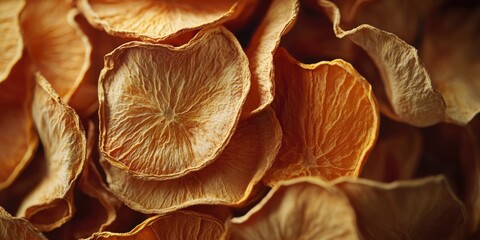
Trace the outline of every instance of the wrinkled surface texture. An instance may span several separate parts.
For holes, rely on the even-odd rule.
[[[0,41],[0,51],[2,54],[0,57],[0,83],[6,79],[11,69],[20,58],[22,54],[23,45],[23,41],[19,24],[19,15],[25,4],[25,0],[6,0],[1,2],[0,3],[0,30],[4,35]]]
[[[47,240],[46,239],[43,234],[30,223],[26,220],[21,218],[17,218],[12,216],[2,208],[0,206],[0,238],[5,239],[9,239],[13,238],[20,239],[43,240]]]

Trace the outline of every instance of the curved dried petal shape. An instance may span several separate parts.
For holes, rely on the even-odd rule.
[[[0,56],[0,83],[6,80],[15,64],[19,61],[22,55],[23,47],[23,41],[20,27],[19,18],[21,12],[25,5],[25,0],[4,0],[0,2],[0,32],[2,32],[2,37],[0,40],[0,52],[2,53]]]
[[[230,225],[231,239],[359,239],[358,231],[356,225],[355,214],[353,209],[345,195],[341,192],[333,187],[318,179],[312,178],[300,178],[292,180],[286,181],[274,187],[264,199],[244,216],[231,219]]]
[[[273,105],[280,122],[284,135],[280,151],[274,164],[265,178],[265,182],[271,186],[280,181],[300,176],[317,176],[323,179],[328,180],[347,175],[358,176],[363,165],[376,140],[379,126],[379,114],[377,104],[369,84],[349,63],[339,60],[308,65],[300,63],[291,57],[284,49],[280,49],[275,56],[276,76],[276,96]]]
[[[83,80],[90,65],[90,61],[91,47],[87,37],[83,33],[75,22],[74,17],[77,11],[71,8],[70,5],[63,0],[51,0],[47,1],[39,0],[28,0],[28,3],[24,9],[21,16],[21,21],[26,47],[37,69],[52,85],[55,90],[60,96],[64,102],[69,102],[70,98]]]
[[[58,227],[67,221],[72,217],[75,210],[73,203],[73,184],[76,179],[82,170],[86,155],[86,141],[84,131],[78,116],[73,109],[62,102],[51,86],[41,75],[37,73],[32,110],[33,119],[45,152],[46,169],[46,173],[36,187],[27,196],[23,201],[17,213],[18,216],[26,218],[42,231],[49,231]]]
[[[206,31],[201,33],[187,45],[177,48],[166,45],[133,42],[123,45],[105,57],[105,67],[101,74],[99,82],[100,148],[102,154],[110,163],[127,170],[133,175],[143,179],[165,180],[182,176],[192,171],[198,170],[213,162],[227,144],[235,129],[250,86],[250,76],[247,58],[233,35],[223,27]]]
[[[437,176],[416,180],[384,184],[367,180],[357,179],[340,179],[334,184],[346,194],[355,210],[359,228],[365,239],[461,239],[465,225],[465,210],[463,204],[459,201],[451,190],[444,176]]]
[[[380,130],[380,135],[364,167],[360,176],[363,178],[384,182],[389,182],[397,180],[404,180],[413,178],[418,166],[422,151],[422,136],[420,131],[416,128],[386,119],[382,119]]]
[[[280,126],[272,110],[268,108],[262,112],[251,117],[240,123],[229,144],[215,162],[200,170],[179,178],[164,181],[142,180],[129,175],[126,171],[109,164],[105,160],[103,165],[107,176],[107,181],[112,192],[126,204],[133,209],[145,213],[163,213],[194,205],[203,204],[239,205],[246,201],[254,189],[255,185],[260,181],[272,164],[280,147],[282,134]]]
[[[378,68],[386,89],[386,93],[391,105],[391,112],[385,112],[391,118],[417,126],[428,126],[445,120],[445,104],[442,95],[433,86],[429,75],[420,61],[415,48],[409,45],[395,35],[365,24],[348,31],[344,31],[340,26],[340,12],[336,5],[326,0],[318,0],[318,5],[322,7],[333,23],[333,28],[338,38],[347,37],[366,51],[375,63]]]
[[[251,88],[246,101],[243,111],[243,117],[247,117],[262,110],[271,103],[274,97],[274,71],[273,58],[276,50],[280,43],[281,37],[288,32],[295,22],[299,7],[298,0],[277,0],[271,2],[267,12],[254,34],[246,51],[248,57],[250,62],[251,80]]]
[[[97,240],[104,239],[116,240],[127,239],[157,240],[164,239],[203,239],[208,240],[215,239],[219,239],[225,231],[224,223],[221,221],[208,215],[187,211],[179,211],[165,215],[159,215],[149,218],[136,227],[131,231],[127,233],[118,233],[104,232],[95,234],[89,238]]]
[[[104,29],[108,33],[115,36],[140,39],[144,41],[158,42],[170,39],[187,32],[203,28],[220,25],[226,21],[235,18],[238,13],[243,9],[244,5],[242,1],[232,0],[212,0],[198,1],[184,0],[180,1],[132,0],[113,1],[109,0],[78,0],[77,5],[90,23],[98,28]]]
[[[477,53],[480,51],[480,7],[470,9],[462,8],[449,8],[437,13],[428,20],[421,48],[421,57],[425,65],[432,77],[433,84],[442,94],[446,103],[447,122],[465,125],[472,120],[474,116],[480,112],[480,54]]]
[[[47,240],[47,238],[36,228],[28,221],[22,218],[17,218],[12,216],[1,207],[0,208],[0,239],[18,239],[41,240]]]
[[[7,188],[17,178],[33,157],[38,144],[38,139],[32,119],[31,108],[33,92],[33,80],[29,70],[29,65],[25,58],[14,66],[8,78],[4,81],[0,83],[0,107],[1,111],[0,120],[0,155],[0,190]]]

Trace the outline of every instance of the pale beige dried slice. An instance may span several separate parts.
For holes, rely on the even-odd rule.
[[[281,37],[288,32],[295,22],[299,7],[298,0],[278,0],[272,1],[265,15],[260,24],[257,28],[246,50],[250,62],[251,80],[251,88],[246,101],[242,116],[247,117],[262,110],[271,103],[274,97],[274,69],[273,58],[276,50],[280,43]]]
[[[359,229],[365,239],[461,239],[466,222],[464,205],[457,198],[450,188],[448,183],[443,175],[410,181],[396,182],[388,184],[360,179],[339,179],[335,182],[335,186],[341,189],[347,196],[356,212]]]
[[[243,9],[244,5],[243,1],[231,0],[216,0],[194,1],[190,0],[172,1],[167,1],[145,0],[140,1],[132,0],[115,1],[107,0],[78,0],[77,5],[90,23],[98,28],[104,29],[109,34],[121,37],[133,38],[140,39],[144,41],[157,42],[173,38],[183,33],[198,29],[220,25],[226,21],[235,18],[238,13]]]
[[[480,50],[480,7],[468,9],[461,7],[450,7],[437,12],[427,20],[423,41],[420,51],[420,56],[432,78],[432,83],[442,94],[446,103],[447,122],[465,125],[476,115],[480,112],[480,54],[478,54]]]
[[[23,170],[33,157],[38,144],[38,139],[32,119],[31,110],[33,91],[33,78],[30,73],[30,66],[26,58],[22,58],[13,68],[6,80],[0,83],[0,107],[1,111],[0,124],[0,154],[0,191],[10,186]]]
[[[78,116],[73,109],[62,102],[49,83],[37,72],[32,110],[33,120],[38,132],[45,153],[46,169],[43,177],[35,188],[25,197],[18,210],[17,215],[25,218],[31,222],[38,228],[43,231],[49,231],[58,227],[67,221],[73,216],[75,209],[73,202],[73,184],[82,170],[86,155],[86,141],[84,131]]]
[[[358,231],[356,226],[355,213],[346,196],[340,191],[320,180],[315,178],[299,178],[280,183],[272,189],[269,193],[258,205],[253,208],[244,216],[232,219],[229,225],[231,233],[231,239],[359,239]]]
[[[29,0],[21,15],[21,23],[26,47],[37,69],[52,85],[55,90],[60,96],[64,102],[68,102],[80,83],[84,80],[85,74],[90,65],[90,61],[91,47],[87,37],[81,31],[74,21],[74,17],[77,13],[77,10],[71,8],[71,6],[63,0],[51,0],[47,1],[39,0]]]
[[[0,208],[0,239],[18,239],[41,240],[46,240],[47,238],[43,235],[41,231],[34,227],[31,223],[24,219],[11,216],[10,214],[1,207]]]
[[[241,47],[235,38],[229,31],[222,27],[201,32],[188,44],[177,48],[167,45],[133,42],[123,45],[105,57],[105,67],[101,74],[99,82],[100,150],[104,158],[116,166],[125,169],[138,178],[161,180],[176,178],[200,169],[213,162],[227,144],[235,129],[250,86],[250,76],[247,59]]]
[[[379,113],[375,98],[367,81],[348,63],[341,60],[311,64],[303,64],[294,59],[283,49],[279,49],[275,57],[276,75],[276,93],[273,107],[281,124],[284,135],[281,148],[274,164],[264,179],[267,184],[271,186],[282,180],[303,176],[316,176],[326,180],[330,180],[342,176],[358,176],[376,140],[379,126]]]
[[[385,87],[386,95],[390,102],[391,108],[391,112],[385,112],[391,118],[417,126],[428,126],[445,120],[445,104],[442,95],[432,85],[431,79],[420,60],[417,53],[417,50],[393,34],[365,24],[351,30],[345,31],[340,27],[340,12],[336,5],[326,0],[318,0],[317,3],[329,17],[332,22],[335,33],[339,38],[347,37],[366,51],[373,60],[378,68]]]
[[[25,0],[4,0],[0,2],[0,32],[2,32],[2,37],[0,40],[0,52],[2,53],[0,56],[0,83],[6,80],[15,64],[19,61],[22,55],[23,47],[23,41],[20,27],[19,18],[21,12],[25,5]]]
[[[107,177],[107,181],[112,192],[126,204],[133,209],[145,213],[163,213],[194,205],[203,204],[239,205],[247,201],[255,186],[260,181],[272,164],[280,147],[282,134],[281,129],[272,109],[267,107],[264,111],[241,122],[229,144],[215,162],[202,169],[179,178],[162,181],[137,179],[124,170],[108,163],[107,161],[102,161]]]
[[[369,179],[382,182],[389,182],[397,180],[404,180],[413,178],[418,166],[418,163],[421,157],[423,144],[421,132],[416,128],[384,118],[381,123],[380,130],[380,134],[376,144],[373,149],[364,167],[360,176]]]
[[[176,212],[164,215],[158,215],[149,218],[137,226],[131,231],[127,233],[121,233],[103,232],[94,234],[90,239],[98,240],[103,239],[119,240],[124,239],[161,240],[159,239],[203,239],[207,240],[214,239],[219,239],[225,231],[225,227],[223,222],[211,216],[189,211],[176,211]]]

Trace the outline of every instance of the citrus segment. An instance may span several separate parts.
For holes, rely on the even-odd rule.
[[[100,149],[103,155],[110,163],[127,170],[139,178],[161,180],[175,178],[205,167],[214,160],[227,144],[237,124],[242,107],[249,89],[249,81],[250,77],[247,59],[234,36],[224,28],[218,28],[199,33],[189,44],[177,48],[166,45],[132,42],[121,46],[106,57],[105,67],[100,77],[99,88],[100,110]]]
[[[17,218],[12,216],[1,207],[0,208],[0,239],[18,239],[41,240],[46,240],[47,238],[37,229],[29,222],[26,220],[21,218]]]
[[[272,103],[283,130],[284,135],[281,148],[273,166],[265,178],[265,182],[269,185],[274,185],[279,181],[300,176],[317,176],[327,180],[346,175],[358,176],[363,165],[376,139],[379,126],[379,112],[369,83],[355,71],[352,66],[342,60],[337,60],[308,65],[297,62],[282,48],[275,57],[276,75],[276,99]]]
[[[231,239],[359,239],[356,225],[355,214],[353,209],[345,195],[340,191],[318,179],[310,178],[301,178],[283,182],[273,188],[265,198],[245,215],[237,218],[233,218],[230,223]]]
[[[273,162],[281,143],[281,129],[272,109],[268,108],[262,112],[243,121],[239,125],[229,144],[215,162],[202,169],[179,178],[162,181],[137,179],[123,170],[105,162],[103,164],[107,177],[107,181],[112,192],[131,208],[144,213],[161,213],[199,204],[212,204],[235,205],[241,204],[246,201],[254,189],[255,185],[259,182]]]
[[[25,218],[32,222],[36,227],[43,231],[49,231],[60,226],[71,218],[75,210],[73,203],[73,183],[81,172],[86,156],[86,144],[85,135],[79,119],[74,110],[62,102],[49,83],[39,74],[37,74],[32,109],[33,120],[38,132],[45,154],[46,168],[43,177],[38,183],[36,187],[28,194],[21,204],[19,209],[17,215]]]
[[[4,0],[0,2],[0,32],[2,32],[3,36],[0,40],[0,52],[2,53],[0,57],[0,83],[4,81],[9,75],[12,68],[17,62],[21,58],[23,49],[23,42],[20,28],[19,17],[20,13],[23,8],[25,4],[25,0]]]

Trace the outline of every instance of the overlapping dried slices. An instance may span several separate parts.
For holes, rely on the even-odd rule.
[[[272,164],[281,145],[281,129],[273,111],[269,108],[241,122],[230,142],[215,162],[202,169],[179,178],[162,181],[137,179],[124,170],[108,163],[107,161],[102,161],[107,177],[107,181],[112,192],[131,208],[144,213],[162,213],[194,205],[203,204],[239,205],[246,201],[252,192],[254,187],[262,178]]]
[[[47,1],[37,0],[29,0],[21,15],[21,23],[26,47],[37,69],[51,84],[53,88],[60,96],[64,102],[74,105],[77,103],[70,103],[70,98],[84,79],[90,64],[91,47],[87,37],[83,33],[75,22],[74,18],[78,11],[74,9],[64,0],[51,0]]]
[[[297,0],[279,0],[272,1],[262,21],[255,32],[246,50],[250,62],[251,78],[251,88],[247,98],[243,112],[243,116],[247,117],[252,114],[262,110],[271,103],[274,97],[274,74],[273,58],[282,36],[287,33],[295,21],[298,12],[299,4]]]
[[[15,64],[19,61],[22,56],[23,48],[23,41],[20,28],[19,19],[19,15],[25,4],[25,0],[5,0],[0,2],[0,30],[3,34],[3,36],[0,40],[0,52],[2,53],[0,57],[0,83],[6,80]]]
[[[276,76],[276,97],[273,103],[273,107],[278,117],[284,133],[281,149],[273,166],[265,178],[265,182],[269,185],[274,185],[279,181],[300,176],[317,176],[328,181],[340,176],[358,176],[363,165],[376,139],[379,126],[379,117],[378,108],[370,86],[366,80],[356,72],[352,66],[342,60],[337,60],[308,65],[300,63],[291,57],[284,49],[280,49],[275,56]]]
[[[35,228],[31,223],[26,220],[22,218],[13,217],[0,206],[0,239],[19,239],[40,240],[44,240],[48,239],[42,234],[42,232]]]
[[[127,233],[120,233],[104,232],[95,234],[89,238],[93,240],[108,239],[114,240],[129,239],[155,240],[166,239],[203,239],[207,240],[214,239],[220,239],[226,230],[223,222],[211,216],[189,211],[176,211],[176,212],[164,215],[158,215],[149,218],[140,224],[131,231]]]
[[[347,196],[355,210],[360,231],[365,239],[462,239],[463,233],[466,221],[464,205],[460,202],[450,188],[444,176],[437,176],[417,180],[398,182],[388,184],[359,179],[339,179],[334,185],[341,189]]]
[[[82,170],[86,155],[86,141],[84,131],[79,119],[74,110],[61,101],[60,97],[56,94],[50,84],[39,74],[37,74],[32,109],[33,121],[37,129],[45,154],[45,171],[42,178],[38,184],[25,198],[21,204],[17,213],[18,217],[24,217],[42,231],[49,231],[60,226],[71,218],[75,210],[73,202],[73,186],[74,182]]]
[[[176,37],[182,34],[207,27],[214,27],[234,18],[242,11],[245,6],[245,0],[219,0],[193,1],[189,0],[175,1],[167,1],[145,0],[140,1],[132,0],[115,1],[107,0],[77,0],[77,6],[82,12],[93,26],[103,29],[109,34],[121,37],[140,39],[144,41],[157,42],[168,40]]]
[[[12,183],[23,170],[33,157],[38,144],[38,137],[35,131],[31,113],[31,106],[33,91],[32,77],[28,70],[30,66],[27,60],[24,58],[14,66],[7,79],[0,83],[0,107],[1,111],[0,124],[0,131],[4,134],[0,134],[0,191],[11,185]]]
[[[340,191],[318,179],[314,178],[299,178],[283,182],[274,187],[264,199],[244,216],[232,219],[229,225],[231,235],[231,239],[359,239],[358,231],[356,225],[355,214],[353,209],[345,195]]]
[[[225,147],[233,134],[250,86],[250,76],[247,59],[235,37],[224,27],[203,31],[188,44],[177,48],[166,45],[133,42],[125,44],[106,56],[104,69],[99,80],[100,151],[103,157],[118,168],[127,170],[136,177],[144,179],[162,180],[180,177],[192,171],[199,170],[212,163]]]

